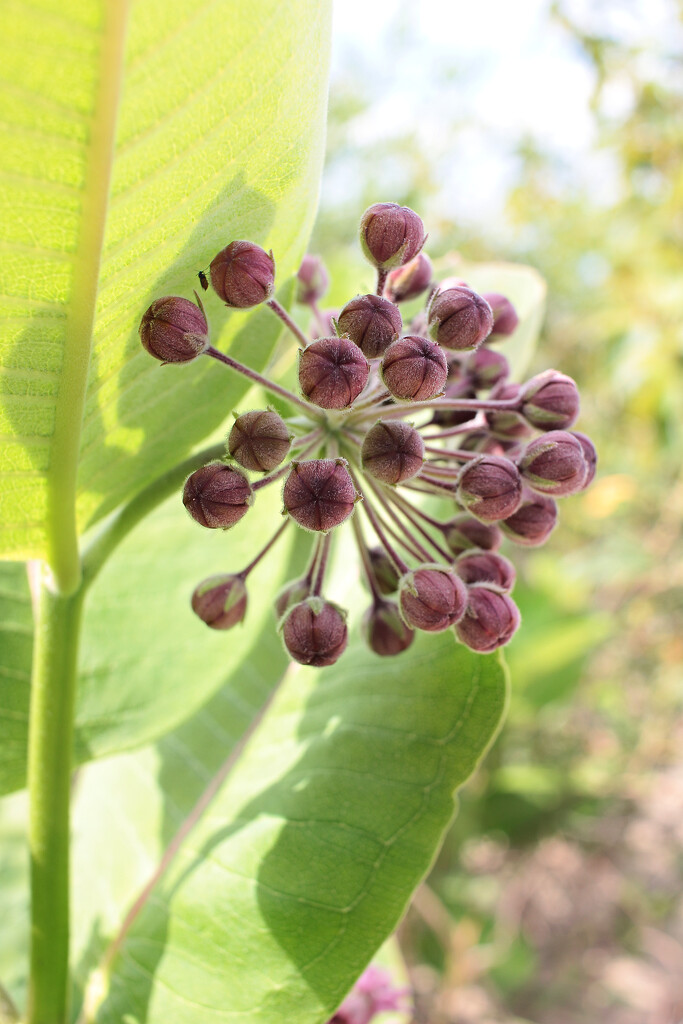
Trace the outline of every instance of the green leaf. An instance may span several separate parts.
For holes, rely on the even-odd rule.
[[[281,523],[279,491],[262,492],[237,532],[205,531],[186,515],[178,494],[162,505],[131,532],[107,562],[86,597],[76,706],[75,758],[77,763],[150,742],[192,714],[252,652],[264,624],[274,632],[273,598],[277,589],[292,575],[292,547],[302,539],[292,526],[248,579],[249,603],[245,622],[228,633],[208,629],[190,610],[189,598],[197,582],[217,572],[240,571]],[[0,610],[9,640],[0,647],[0,680],[3,692],[0,715],[0,792],[7,792],[25,785],[27,731],[31,656],[31,610],[24,566],[14,563],[0,563]],[[287,665],[283,650],[272,655],[275,674]]]
[[[454,810],[453,794],[475,768],[495,734],[506,702],[506,674],[499,656],[476,656],[446,636],[421,636],[399,662],[382,660],[355,646],[336,666],[322,672],[293,666],[243,753],[232,763],[241,715],[235,718],[235,700],[223,689],[201,712],[153,748],[92,765],[84,774],[76,810],[77,944],[83,974],[133,900],[158,865],[169,840],[181,830],[176,856],[143,901],[113,960],[109,980],[99,972],[92,977],[88,1004],[105,995],[96,1016],[99,1023],[209,1022],[228,1015],[237,1022],[319,1024],[327,1019],[398,921],[411,894],[431,864]],[[263,697],[247,662],[235,681],[247,703],[240,727]],[[228,777],[201,815],[191,809],[222,772]]]
[[[190,295],[198,272],[230,239],[247,237],[274,249],[281,286],[297,268],[315,215],[322,152],[329,39],[329,4],[312,0],[265,0],[256,7],[230,0],[5,0],[0,11],[0,94],[5,115],[0,134],[0,244],[4,251],[0,280],[0,552],[14,558],[47,557],[67,575],[75,557],[74,503],[79,532],[136,492],[155,475],[174,465],[227,416],[245,386],[203,359],[186,367],[161,367],[142,350],[136,333],[140,317],[152,298],[171,293]],[[281,326],[267,311],[229,316],[215,297],[208,301],[214,340],[257,368],[265,364]]]

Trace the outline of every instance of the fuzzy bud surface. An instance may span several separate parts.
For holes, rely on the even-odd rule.
[[[392,342],[398,338],[402,329],[402,319],[399,309],[391,302],[374,294],[358,295],[343,307],[337,320],[337,330],[339,335],[347,337],[357,345],[368,359],[380,358]]]
[[[363,470],[384,483],[395,485],[412,478],[420,472],[424,458],[424,443],[419,432],[410,425],[399,420],[388,420],[375,423],[366,434],[361,447],[361,454]]]
[[[274,290],[275,268],[273,256],[253,242],[237,240],[232,242],[216,255],[210,265],[211,283],[216,293],[228,307],[244,309],[253,307],[266,301],[272,297]]]
[[[434,632],[443,631],[456,623],[463,616],[467,602],[467,588],[455,572],[442,566],[427,564],[405,574],[400,581],[399,590],[400,607],[404,620],[411,628]]]
[[[284,487],[283,496],[284,509],[303,528],[318,532],[327,532],[346,520],[353,512],[357,496],[345,459],[317,459],[298,462],[294,461]]]
[[[486,523],[503,520],[514,513],[520,505],[522,497],[522,480],[517,467],[507,458],[494,455],[483,455],[464,465],[458,477],[456,495],[458,501],[470,514]]]
[[[428,339],[411,335],[399,339],[391,344],[385,353],[381,365],[381,374],[384,384],[394,397],[406,401],[417,401],[430,400],[443,392],[447,379],[448,369],[445,355],[438,345]]]
[[[291,657],[300,664],[322,667],[334,664],[346,648],[347,640],[346,616],[339,607],[321,598],[312,596],[293,606],[286,614],[280,626],[284,643]]]
[[[192,596],[191,603],[193,611],[211,628],[219,630],[228,630],[244,619],[247,606],[247,590],[243,579],[239,575],[214,575],[197,586]]]
[[[428,310],[429,336],[446,349],[457,351],[469,351],[478,347],[490,333],[493,325],[493,316],[490,306],[483,297],[467,287],[456,287],[437,291],[430,302]]]
[[[200,468],[190,475],[185,484],[183,494],[183,503],[193,519],[205,527],[213,529],[227,529],[235,525],[246,513],[253,502],[253,493],[250,483],[243,473],[220,462],[214,462]]]
[[[276,413],[270,410],[245,412],[236,418],[228,438],[228,449],[232,457],[243,467],[248,470],[266,472],[275,468],[282,463],[289,450],[291,442],[289,430],[283,419]]]
[[[471,649],[480,653],[490,653],[509,642],[520,624],[519,610],[510,596],[487,584],[477,584],[469,587],[466,613],[455,628],[458,639]]]
[[[154,301],[143,315],[139,330],[142,345],[149,354],[165,363],[185,363],[194,359],[205,351],[209,343],[208,325],[203,310],[192,302],[181,297],[167,296]]]
[[[349,407],[366,386],[369,374],[369,363],[356,344],[344,337],[331,337],[317,340],[300,352],[298,373],[301,390],[305,397],[322,409],[341,409]]]
[[[363,252],[368,261],[379,269],[385,270],[404,265],[414,258],[422,249],[426,236],[421,218],[411,209],[392,203],[377,203],[369,207],[362,216],[360,226],[360,241]]]

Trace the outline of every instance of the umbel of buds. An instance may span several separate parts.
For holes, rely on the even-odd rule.
[[[329,280],[320,258],[306,256],[297,275],[298,301],[309,311],[309,332],[274,298],[275,262],[272,254],[251,241],[230,241],[210,262],[211,285],[222,301],[234,311],[263,305],[285,325],[299,349],[298,388],[293,391],[212,346],[203,305],[174,295],[157,298],[142,315],[140,337],[145,350],[162,362],[188,362],[204,356],[268,394],[277,407],[238,412],[228,436],[226,459],[201,466],[184,482],[183,501],[194,521],[208,529],[234,528],[266,488],[281,487],[283,515],[273,533],[240,571],[220,572],[198,584],[190,599],[193,611],[210,628],[227,631],[247,616],[247,576],[262,562],[285,531],[306,530],[309,552],[306,568],[281,588],[274,603],[278,626],[288,654],[301,664],[324,668],[339,659],[347,644],[346,614],[326,591],[331,563],[352,579],[353,567],[339,562],[334,541],[340,528],[355,541],[368,599],[360,630],[370,650],[380,657],[399,656],[413,644],[415,632],[447,632],[472,650],[487,655],[509,642],[521,621],[512,597],[516,569],[500,545],[535,547],[547,541],[558,523],[558,500],[581,491],[593,480],[598,455],[588,436],[571,430],[580,410],[577,383],[554,369],[522,382],[512,380],[509,362],[496,346],[516,331],[519,317],[508,297],[495,293],[479,294],[459,277],[436,281],[430,259],[422,250],[426,233],[416,212],[392,203],[377,203],[363,213],[360,232],[363,251],[376,270],[376,293],[351,294],[339,312],[317,307]],[[404,320],[398,304],[421,296],[423,308]],[[239,534],[231,549],[240,550]]]

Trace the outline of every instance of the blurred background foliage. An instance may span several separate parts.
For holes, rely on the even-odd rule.
[[[421,25],[430,4],[388,4],[380,30],[353,25],[353,5],[339,16],[326,171],[321,211],[312,247],[335,269],[355,264],[357,212],[374,201],[390,200],[415,207],[428,225],[430,256],[459,251],[467,258],[529,262],[549,281],[548,313],[533,372],[553,366],[575,377],[584,398],[579,428],[594,437],[600,456],[599,477],[587,494],[563,502],[561,527],[543,550],[515,553],[524,626],[508,651],[514,692],[506,727],[484,766],[464,794],[458,823],[406,918],[400,937],[418,994],[418,1024],[588,1024],[678,1024],[683,1016],[683,782],[682,663],[683,558],[681,549],[683,402],[683,6],[673,0],[599,3],[529,0],[513,6],[517,19],[531,18],[525,51],[507,36],[503,4],[485,0],[480,13],[500,49],[469,48],[457,34],[451,56],[430,43]],[[491,107],[489,82],[504,65],[513,96]],[[523,86],[530,108],[514,113],[516,75],[532,79]]]

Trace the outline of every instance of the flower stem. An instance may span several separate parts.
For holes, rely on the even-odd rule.
[[[283,533],[286,528],[289,524],[289,519],[286,519],[281,525],[275,533],[261,550],[238,575],[244,580],[265,556],[274,545]]]
[[[211,346],[209,346],[204,353],[221,362],[259,385],[272,394],[277,395],[306,410],[307,414],[317,420],[322,418],[320,410],[288,390],[269,380],[250,368]]]
[[[68,1018],[69,886],[69,816],[78,643],[84,588],[66,597],[49,588],[45,572],[40,587],[35,630],[28,745],[28,785],[30,797],[29,842],[32,898],[30,968],[27,1024],[65,1024]]]
[[[265,304],[280,318],[297,340],[302,348],[306,348],[309,344],[309,340],[305,334],[299,327],[292,318],[276,299],[272,298]]]

